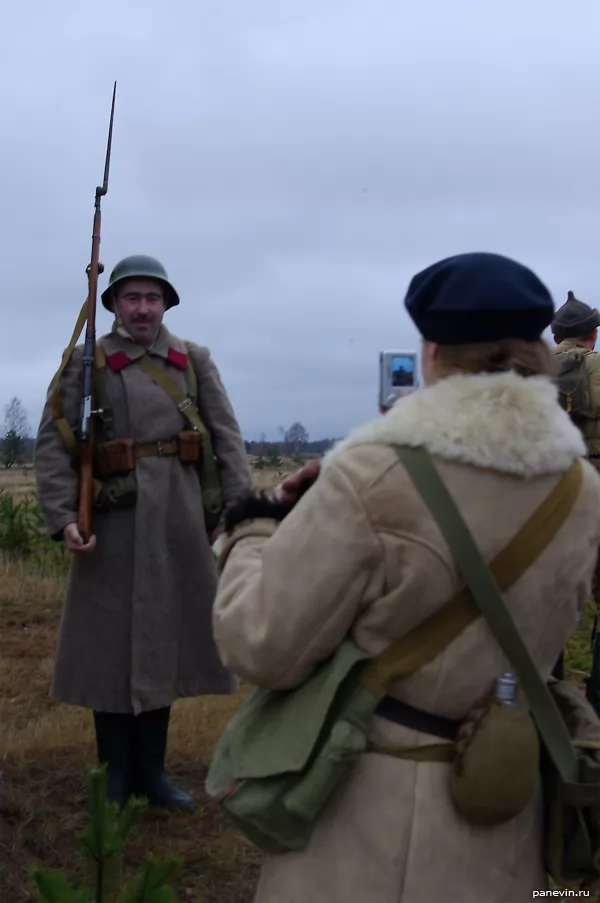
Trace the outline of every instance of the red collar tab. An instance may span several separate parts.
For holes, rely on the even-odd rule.
[[[124,351],[119,351],[106,357],[107,364],[114,372],[118,372],[132,363],[131,359]]]
[[[188,359],[187,355],[171,347],[168,349],[167,360],[168,362],[184,372],[187,369]]]

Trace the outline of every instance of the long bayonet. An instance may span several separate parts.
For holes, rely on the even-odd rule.
[[[95,197],[91,257],[91,261],[86,270],[88,282],[87,317],[83,361],[83,389],[81,407],[79,436],[80,456],[80,475],[78,529],[85,543],[92,535],[94,431],[94,418],[99,412],[94,409],[94,368],[96,349],[96,313],[98,277],[104,268],[99,259],[101,223],[101,199],[107,194],[108,186],[114,114],[116,94],[116,80],[113,91],[103,183],[96,188]]]

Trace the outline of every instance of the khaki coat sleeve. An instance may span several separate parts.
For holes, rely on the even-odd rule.
[[[242,678],[256,685],[273,689],[289,689],[302,683],[318,664],[333,653],[350,629],[363,608],[380,596],[384,581],[383,550],[362,502],[345,473],[331,463],[322,473],[314,485],[279,526],[269,520],[258,520],[240,525],[223,544],[221,555],[222,570],[213,612],[213,632],[223,662]]]
[[[45,521],[48,534],[52,539],[60,540],[65,526],[77,520],[79,476],[52,416],[49,387],[35,443],[34,466],[38,499]],[[82,388],[82,346],[77,346],[61,377],[60,390],[64,416],[72,429],[77,429]]]
[[[198,380],[198,406],[200,414],[212,437],[214,453],[220,464],[224,498],[226,507],[230,506],[235,499],[252,489],[252,475],[243,437],[232,406],[216,365],[213,360],[208,348],[188,343]]]

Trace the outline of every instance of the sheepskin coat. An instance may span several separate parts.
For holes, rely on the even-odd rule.
[[[222,542],[222,570],[213,617],[215,639],[224,663],[254,685],[283,689],[297,687],[349,634],[360,647],[375,655],[439,608],[461,587],[460,575],[441,534],[392,447],[394,443],[426,447],[488,562],[503,549],[574,461],[586,454],[583,439],[557,402],[556,389],[548,379],[509,374],[452,376],[403,399],[386,415],[359,428],[326,456],[319,479],[280,525],[265,519],[242,523]],[[522,814],[497,828],[475,828],[455,812],[449,796],[449,764],[411,761],[371,752],[364,754],[349,781],[329,805],[304,851],[266,857],[255,901],[259,903],[524,903],[548,886],[543,864],[540,790]],[[542,675],[547,678],[579,619],[589,594],[600,543],[600,475],[583,460],[583,485],[571,513],[547,549],[505,595],[508,607]],[[496,677],[510,667],[482,618],[477,620],[425,667],[391,687],[392,696],[432,713],[458,720],[492,687]],[[428,745],[443,740],[375,717],[370,740],[382,747]]]

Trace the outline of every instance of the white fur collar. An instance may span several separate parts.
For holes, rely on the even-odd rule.
[[[532,476],[560,472],[568,468],[575,457],[586,455],[586,448],[582,435],[558,403],[556,388],[549,378],[540,376],[524,378],[513,372],[496,374],[454,375],[399,400],[388,413],[353,430],[345,440],[335,446],[325,457],[329,460],[348,448],[369,444],[383,445],[402,444],[425,447],[433,456],[524,476]]]

